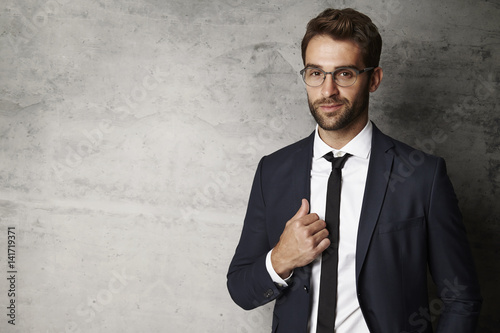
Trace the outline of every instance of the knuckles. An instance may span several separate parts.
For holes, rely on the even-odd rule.
[[[319,220],[319,216],[315,213],[312,213],[308,215],[315,220]]]

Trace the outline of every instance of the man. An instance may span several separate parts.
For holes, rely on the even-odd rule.
[[[481,298],[472,258],[456,198],[442,159],[422,153],[381,133],[368,117],[369,94],[376,91],[382,80],[383,72],[379,65],[382,41],[377,29],[367,16],[351,9],[338,10],[328,9],[309,22],[302,44],[302,55],[305,68],[301,71],[306,87],[310,110],[317,123],[316,129],[309,137],[265,157],[259,163],[249,201],[241,237],[228,273],[228,289],[234,301],[244,309],[251,309],[275,300],[272,332],[400,333],[407,332],[432,332],[431,315],[441,314],[437,332],[474,332],[479,313]],[[436,285],[439,301],[433,300],[429,305],[427,285],[427,267]],[[342,159],[343,167],[334,164]]]

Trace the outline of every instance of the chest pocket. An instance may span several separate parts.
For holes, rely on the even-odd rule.
[[[388,222],[380,223],[378,226],[378,233],[381,234],[385,233],[396,232],[405,230],[418,227],[422,227],[424,223],[426,217],[422,216],[418,217],[400,221],[394,222]]]

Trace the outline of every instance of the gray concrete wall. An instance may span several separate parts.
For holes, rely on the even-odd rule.
[[[461,204],[477,264],[485,298],[479,332],[497,332],[498,326],[500,264],[499,145],[499,1],[434,0],[343,1],[141,0],[137,1],[75,0],[1,0],[0,19],[0,310],[0,332],[266,332],[271,324],[270,306],[246,313],[231,302],[225,286],[225,274],[239,236],[253,174],[260,157],[311,133],[314,124],[306,105],[304,87],[297,73],[301,68],[299,45],[307,21],[328,6],[353,7],[370,15],[379,26],[384,40],[382,60],[385,75],[381,89],[372,96],[371,117],[386,133],[445,158]],[[8,227],[16,235],[14,268],[8,268]],[[16,326],[7,324],[10,300],[16,300]],[[15,272],[15,297],[8,296],[10,269]]]

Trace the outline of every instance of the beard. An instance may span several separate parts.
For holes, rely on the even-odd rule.
[[[311,102],[308,95],[308,102],[311,113],[320,128],[327,131],[333,131],[343,129],[347,127],[351,124],[362,114],[368,109],[369,99],[369,91],[367,86],[353,102],[352,102],[345,98],[342,98],[337,95],[326,98],[324,98]],[[344,106],[339,110],[331,114],[322,114],[318,107],[325,104],[341,104]]]

